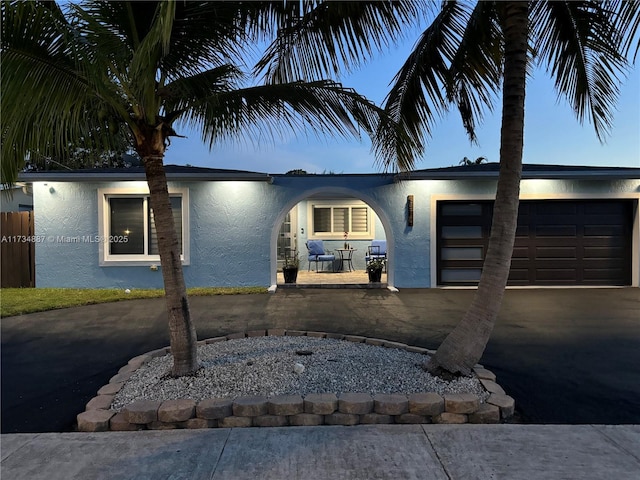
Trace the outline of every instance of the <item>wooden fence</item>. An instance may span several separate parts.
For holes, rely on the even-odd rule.
[[[1,247],[0,263],[1,267],[1,288],[35,287],[35,243],[34,216],[32,211],[25,212],[2,212],[0,225]]]

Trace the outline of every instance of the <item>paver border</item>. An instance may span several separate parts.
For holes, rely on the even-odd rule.
[[[85,411],[77,415],[78,432],[179,429],[224,428],[318,425],[345,425],[368,424],[488,423],[492,424],[504,422],[514,414],[515,402],[496,382],[495,374],[478,363],[472,372],[480,381],[489,396],[485,402],[476,394],[439,394],[431,392],[408,394],[386,394],[374,395],[358,392],[346,392],[339,394],[280,395],[271,397],[251,396],[228,398],[205,399],[199,402],[189,399],[158,401],[139,400],[127,406],[120,412],[110,409],[114,397],[134,372],[154,358],[172,353],[170,347],[165,347],[131,358],[86,405]],[[233,333],[198,341],[199,346],[241,338],[261,336],[304,336],[336,339],[390,348],[396,348],[419,354],[434,355],[433,350],[378,338],[324,332],[277,329]]]

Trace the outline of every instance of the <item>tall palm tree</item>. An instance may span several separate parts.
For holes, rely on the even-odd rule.
[[[436,122],[453,106],[459,111],[470,140],[476,141],[475,126],[502,93],[502,117],[500,151],[500,168],[489,245],[477,291],[469,308],[459,324],[446,338],[425,368],[437,374],[467,374],[481,358],[495,323],[507,283],[516,230],[523,151],[526,81],[533,66],[543,66],[554,79],[558,95],[566,97],[580,122],[587,120],[593,124],[597,136],[602,140],[610,128],[620,82],[628,65],[626,55],[638,52],[638,1],[581,1],[498,2],[480,1],[412,2],[417,10],[433,14],[429,26],[425,29],[405,63],[394,79],[385,107],[416,141],[433,133]],[[339,52],[344,63],[361,57],[362,40],[342,32],[360,30],[363,24],[378,23],[376,18],[357,15],[340,20],[340,4],[328,3],[309,10],[274,44],[260,64],[272,78],[287,79],[291,73],[312,75],[296,69],[298,55],[307,56],[317,52]],[[335,63],[326,65],[326,74],[337,67]],[[411,162],[404,162],[402,166],[411,167]],[[360,55],[349,55],[354,50]]]
[[[153,210],[167,304],[174,377],[197,371],[196,334],[191,318],[163,162],[164,153],[172,137],[178,137],[177,126],[187,124],[199,128],[203,139],[211,146],[229,135],[257,139],[303,127],[344,136],[358,136],[361,129],[372,136],[382,124],[388,135],[375,152],[386,162],[399,153],[410,159],[418,147],[392,123],[384,111],[350,89],[325,79],[257,82],[243,71],[244,59],[255,43],[266,39],[298,14],[295,2],[241,2],[173,1],[137,2],[86,1],[61,8],[52,1],[2,1],[2,150],[1,167],[3,184],[14,181],[26,157],[38,155],[65,158],[70,147],[81,143],[91,149],[110,151],[125,137],[143,161]],[[382,11],[378,18],[386,15],[392,32],[395,17]]]

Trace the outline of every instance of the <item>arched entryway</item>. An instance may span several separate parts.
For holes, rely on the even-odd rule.
[[[300,284],[323,285],[354,285],[368,282],[365,266],[365,252],[373,239],[387,240],[387,269],[384,280],[389,288],[393,288],[394,282],[393,258],[394,254],[394,240],[388,215],[375,199],[354,189],[328,186],[309,189],[294,196],[283,206],[272,229],[270,254],[271,288],[282,283],[282,277],[277,274],[286,249],[292,247],[297,250],[300,262]],[[345,241],[354,249],[352,258],[353,272],[345,265],[337,260],[335,266],[337,271],[334,275],[329,264],[325,273],[315,273],[313,264],[309,275],[308,255],[305,244],[309,239],[322,239],[327,249],[332,250],[339,260],[338,249],[343,247]],[[345,240],[343,228],[347,229],[349,234]],[[320,225],[330,225],[330,231]]]

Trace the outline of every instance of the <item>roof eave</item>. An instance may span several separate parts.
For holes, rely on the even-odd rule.
[[[591,172],[581,171],[540,171],[522,172],[522,180],[531,179],[561,179],[584,180],[609,180],[640,179],[640,169],[632,169],[621,171],[613,169],[611,170],[603,170]],[[490,172],[412,172],[402,173],[395,175],[394,182],[398,182],[410,180],[469,180],[498,179],[499,171],[492,171]]]
[[[68,182],[94,182],[117,181],[146,181],[146,177],[144,173],[111,173],[107,174],[98,172],[94,173],[83,173],[79,174],[60,172],[38,172],[34,173],[23,173],[19,175],[18,180],[25,182],[38,182],[45,181]],[[210,174],[178,172],[173,173],[169,172],[166,175],[168,181],[241,181],[264,182],[273,183],[273,177],[266,174],[256,174],[220,173]]]

